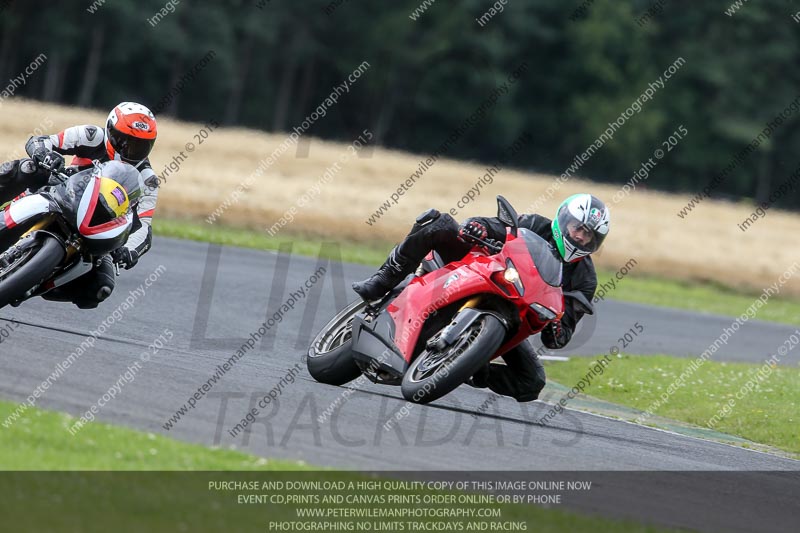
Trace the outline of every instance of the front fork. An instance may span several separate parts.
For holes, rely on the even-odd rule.
[[[483,315],[490,314],[496,317],[508,331],[510,327],[508,320],[503,316],[495,311],[478,308],[482,299],[480,296],[474,296],[464,303],[449,324],[438,333],[429,339],[426,344],[427,348],[442,352],[451,346],[468,330],[471,325]]]
[[[0,263],[7,265],[14,261],[19,253],[23,249],[18,245],[26,239],[31,237],[34,232],[47,228],[54,219],[54,215],[47,215],[37,222],[17,239],[17,242],[12,245],[0,255]]]
[[[73,238],[65,239],[53,232],[48,232],[60,241],[61,241],[64,246],[66,253],[65,261],[69,261],[74,255],[80,251],[80,244],[78,240]],[[54,214],[49,214],[44,217],[21,236],[20,240],[28,237],[32,235],[36,232],[45,230],[53,223],[57,221],[57,215],[53,213]]]

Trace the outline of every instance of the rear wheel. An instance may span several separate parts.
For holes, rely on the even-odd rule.
[[[492,358],[504,339],[506,331],[499,318],[486,314],[475,320],[465,332],[450,346],[443,351],[426,348],[412,363],[404,375],[401,387],[404,398],[409,401],[424,404],[435,400],[449,393],[467,380]]]
[[[361,373],[352,356],[352,323],[355,316],[367,305],[362,299],[352,303],[334,317],[320,332],[314,340],[308,350],[307,367],[312,377],[319,382],[334,385],[342,385],[349,382],[358,377]]]
[[[10,303],[20,299],[32,288],[36,287],[52,275],[54,271],[63,260],[66,253],[61,243],[53,237],[46,234],[42,234],[19,242],[0,256],[0,307],[4,307]]]

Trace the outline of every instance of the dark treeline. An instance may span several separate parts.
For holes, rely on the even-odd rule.
[[[0,91],[41,52],[48,60],[15,94],[57,103],[106,108],[123,99],[138,100],[177,118],[240,125],[271,131],[289,131],[317,107],[364,60],[371,66],[309,132],[314,136],[349,141],[368,127],[381,145],[425,153],[439,146],[524,63],[525,73],[501,95],[479,124],[464,131],[447,155],[488,162],[501,159],[504,150],[525,131],[533,138],[512,163],[521,168],[561,174],[680,57],[686,62],[667,81],[581,166],[577,173],[601,181],[624,183],[681,125],[689,133],[659,163],[642,187],[697,192],[710,182],[779,114],[800,95],[800,24],[793,19],[800,3],[784,0],[745,2],[733,13],[733,0],[700,2],[685,0],[530,0],[433,2],[423,11],[421,0],[382,2],[363,0],[171,0],[73,0],[49,3],[6,0],[0,5]],[[800,112],[794,111],[758,143],[715,190],[716,196],[764,200],[800,166]],[[800,197],[796,189],[777,203],[792,208]],[[213,56],[202,68],[193,68],[211,51]]]

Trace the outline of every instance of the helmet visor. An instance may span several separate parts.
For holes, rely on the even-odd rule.
[[[591,216],[590,221],[586,222],[576,217],[570,211],[566,204],[560,211],[558,215],[558,223],[563,233],[565,239],[578,249],[588,253],[592,253],[598,250],[607,234],[598,232],[597,229],[592,227]]]
[[[109,140],[113,148],[120,156],[125,161],[137,163],[148,157],[155,143],[155,139],[143,139],[137,138],[119,131],[113,125],[109,124],[108,130]]]

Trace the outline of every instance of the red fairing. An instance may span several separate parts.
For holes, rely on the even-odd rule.
[[[560,288],[548,285],[541,279],[523,240],[515,237],[509,233],[501,253],[489,256],[475,249],[460,261],[451,263],[443,268],[414,279],[402,293],[386,308],[395,323],[394,341],[406,361],[410,361],[424,324],[433,312],[455,302],[464,301],[481,294],[493,294],[513,303],[519,309],[520,325],[517,333],[502,346],[494,356],[501,355],[543,328],[547,322],[542,322],[530,306],[534,302],[553,310],[559,319],[563,313],[563,296]],[[509,258],[515,266],[525,289],[522,297],[512,284],[502,277]]]
[[[550,309],[556,313],[558,320],[562,317],[564,308],[563,293],[560,287],[552,287],[542,280],[526,247],[524,241],[509,234],[505,245],[501,253],[504,258],[511,258],[519,274],[525,289],[524,295],[520,297],[504,296],[516,305],[520,314],[521,325],[516,335],[505,343],[498,351],[496,356],[501,355],[519,344],[532,335],[542,330],[547,323],[540,320],[538,316],[529,306],[535,302]],[[516,293],[509,283],[508,287],[512,294]]]
[[[18,224],[11,218],[9,207],[7,207],[7,208],[3,210],[3,219],[6,229],[10,229],[16,226]]]
[[[470,254],[461,262],[453,263],[413,280],[405,290],[386,308],[395,323],[395,343],[403,354],[405,360],[409,363],[423,325],[434,311],[471,295],[488,292],[496,292],[495,285],[481,274],[503,269],[502,264],[490,262],[494,265],[486,265],[474,271],[472,265],[477,263],[476,259],[487,261],[487,257]]]

